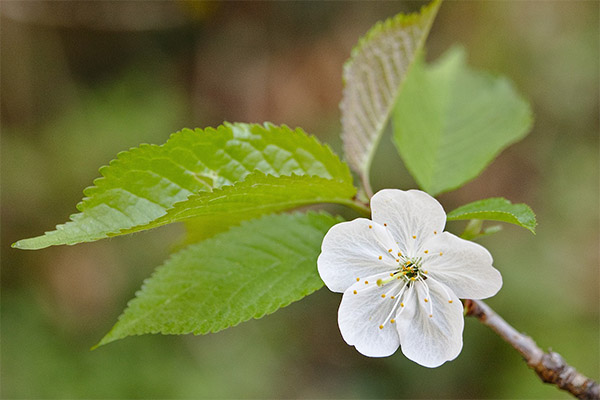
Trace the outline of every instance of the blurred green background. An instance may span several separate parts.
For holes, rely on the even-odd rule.
[[[214,126],[224,121],[271,122],[303,127],[339,150],[341,69],[354,43],[373,23],[402,11],[417,10],[419,2],[24,2],[1,2],[2,193],[1,398],[570,398],[554,387],[542,384],[511,347],[476,320],[467,318],[462,355],[438,369],[425,369],[405,359],[400,353],[385,359],[366,359],[342,341],[335,318],[340,297],[324,289],[270,316],[208,336],[148,336],[129,338],[93,351],[88,350],[106,333],[144,280],[167,256],[183,233],[179,225],[90,244],[28,252],[10,249],[11,242],[43,233],[68,219],[83,190],[118,152],[144,142],[161,144],[179,128]],[[543,349],[551,347],[584,374],[599,379],[599,22],[600,2],[527,1],[445,2],[429,37],[427,58],[433,60],[454,43],[465,45],[472,66],[508,76],[532,103],[536,117],[534,131],[522,142],[508,149],[477,179],[459,190],[439,197],[447,210],[484,197],[501,196],[531,205],[539,217],[538,235],[510,226],[494,236],[481,240],[491,251],[504,277],[504,289],[488,303],[519,330],[531,335]],[[374,188],[415,186],[386,137],[373,165]],[[449,230],[460,231],[461,223],[450,223]]]

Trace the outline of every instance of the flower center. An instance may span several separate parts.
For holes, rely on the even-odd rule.
[[[414,259],[408,259],[403,261],[400,265],[400,267],[395,274],[401,274],[405,280],[409,280],[414,281],[422,275],[427,273],[427,271],[422,270],[422,258],[416,258]],[[424,275],[422,279],[427,279]]]
[[[390,277],[385,279],[378,279],[376,283],[379,287],[396,280],[402,280],[408,283],[410,288],[413,282],[419,280],[423,281],[426,280],[428,271],[422,268],[422,258],[418,257],[410,258],[402,257],[396,260],[399,265],[397,270],[390,273]]]

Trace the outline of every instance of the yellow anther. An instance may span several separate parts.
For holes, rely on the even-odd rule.
[[[384,294],[382,294],[381,297],[384,298],[387,296]]]
[[[357,290],[354,290],[353,293],[356,294],[357,294]]]
[[[357,282],[360,281],[360,278],[357,277],[356,280]]]
[[[437,234],[437,231],[434,231],[434,234]]]
[[[363,283],[367,284],[370,282],[366,281]]]
[[[434,316],[431,314],[429,314],[429,317],[432,318]]]
[[[382,279],[377,279],[376,283],[378,287],[379,286],[382,286]]]
[[[428,302],[428,299],[426,298],[425,297],[424,302]]]
[[[453,300],[449,300],[448,303],[451,303],[449,304],[453,303]]]
[[[412,238],[415,239],[416,239],[416,235],[413,235]]]
[[[423,273],[426,274],[429,272],[427,270],[423,270]]]
[[[443,252],[440,252],[439,255],[442,256],[443,254]]]
[[[383,325],[381,325],[380,324],[379,329],[383,329]]]
[[[367,226],[370,228],[368,229],[372,229],[372,225]]]
[[[402,253],[400,252],[399,252],[396,254],[400,257],[402,257]]]
[[[400,260],[398,259],[396,259],[396,262],[400,262]]]
[[[391,273],[389,274],[391,278],[392,277],[394,276],[394,273]]]
[[[400,306],[403,307],[404,307],[404,303],[400,303]]]
[[[428,250],[425,250],[424,253],[427,254],[428,254]]]
[[[386,227],[387,227],[387,223],[382,224]]]
[[[388,252],[390,253],[394,250],[391,249],[389,249]]]
[[[390,322],[391,323],[395,323],[395,319],[391,319]]]
[[[410,279],[411,281],[415,281],[417,279],[415,277],[411,277]]]
[[[395,299],[395,296],[391,296],[391,299]]]

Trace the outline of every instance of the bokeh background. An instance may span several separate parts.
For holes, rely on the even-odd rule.
[[[336,313],[340,297],[324,289],[270,316],[206,336],[146,336],[125,339],[93,351],[88,350],[107,332],[142,282],[164,260],[184,232],[180,226],[170,226],[140,234],[71,247],[63,246],[32,252],[10,249],[11,242],[39,234],[66,220],[100,168],[119,152],[143,142],[162,144],[171,133],[183,127],[215,126],[223,121],[270,122],[302,127],[340,151],[338,105],[342,92],[341,69],[354,43],[374,23],[398,12],[418,10],[422,2],[43,2],[3,1],[0,6],[1,28],[2,191],[1,398],[569,398],[554,387],[542,384],[511,347],[474,319],[467,318],[462,355],[438,369],[424,369],[398,354],[384,359],[366,359],[344,343],[337,328]],[[442,6],[429,38],[427,58],[432,61],[456,42],[465,45],[472,66],[510,77],[532,103],[536,117],[535,128],[525,140],[506,150],[481,176],[463,188],[439,197],[447,210],[484,197],[501,196],[533,206],[539,221],[537,236],[513,226],[480,241],[491,250],[504,277],[504,289],[488,303],[519,330],[531,334],[542,348],[552,347],[586,375],[599,379],[599,368],[599,1],[449,1]],[[373,165],[374,188],[415,186],[386,137]],[[461,231],[461,223],[450,223],[449,230]]]

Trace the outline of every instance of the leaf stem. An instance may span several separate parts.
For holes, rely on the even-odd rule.
[[[519,332],[503,319],[482,301],[467,299],[465,303],[466,315],[476,317],[480,322],[489,327],[510,344],[522,355],[530,368],[534,369],[543,382],[553,384],[580,399],[600,399],[600,385],[593,380],[581,374],[573,367],[567,364],[559,354],[552,351],[544,352],[535,342],[532,338]]]

